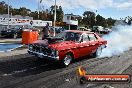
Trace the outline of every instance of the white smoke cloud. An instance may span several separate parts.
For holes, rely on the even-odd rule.
[[[128,49],[132,48],[132,26],[127,26],[120,25],[116,26],[112,29],[115,30],[108,35],[103,36],[104,39],[107,40],[107,44],[108,43],[106,48],[104,50],[103,48],[102,55],[99,57],[110,57],[114,55],[119,55],[125,51],[130,50]]]

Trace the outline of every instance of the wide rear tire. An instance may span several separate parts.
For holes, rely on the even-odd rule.
[[[102,46],[98,47],[95,53],[93,53],[93,57],[99,57],[101,55],[102,51],[102,47],[100,47]]]

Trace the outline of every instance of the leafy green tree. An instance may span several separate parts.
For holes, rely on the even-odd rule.
[[[17,15],[15,14],[20,15],[19,10],[20,9],[13,8],[15,9],[11,9],[12,16],[13,15]]]
[[[35,12],[31,12],[29,16],[33,17],[34,20],[38,20],[38,12],[36,10]]]
[[[3,1],[1,2],[0,3],[0,14],[7,14],[8,5]]]
[[[78,23],[78,25],[81,26],[83,25],[82,18],[83,17],[79,16],[77,17]]]
[[[114,19],[110,18],[106,19],[102,16],[98,14],[99,15],[95,16],[95,13],[90,11],[86,11],[83,13],[83,17],[82,21],[78,21],[82,23],[78,23],[87,27],[93,28],[92,27],[96,25],[98,26],[109,27],[110,27],[114,25],[115,21]]]
[[[29,15],[31,11],[30,9],[26,9],[25,7],[20,7],[19,11],[20,15],[25,16]]]
[[[113,18],[110,18],[106,19],[106,20],[108,28],[109,27],[113,26],[116,20],[112,19]]]
[[[64,13],[61,6],[59,6],[57,10],[57,20],[58,22],[62,22],[63,21],[63,17]]]
[[[96,17],[96,25],[106,27],[107,25],[106,19],[98,14]]]
[[[90,11],[86,11],[83,13],[83,17],[82,21],[85,26],[87,26],[91,27],[95,25],[95,13]]]
[[[63,21],[63,17],[64,13],[61,6],[56,6],[56,21],[58,22],[62,22]],[[52,20],[53,22],[54,18],[55,8],[55,5],[52,5],[50,8],[50,20]]]

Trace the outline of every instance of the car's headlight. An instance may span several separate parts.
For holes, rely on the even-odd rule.
[[[56,50],[55,55],[56,56],[60,55],[59,54],[59,51]]]
[[[51,49],[51,55],[56,57],[57,55],[58,57],[58,51],[53,49]]]
[[[51,55],[54,56],[55,56],[55,50],[53,49],[51,49]]]

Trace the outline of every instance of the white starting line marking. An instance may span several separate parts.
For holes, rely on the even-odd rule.
[[[7,73],[6,75],[6,73],[1,75],[2,77],[9,76],[20,73],[28,71],[28,70],[32,70],[38,68],[36,67],[32,67],[32,68],[20,70],[11,72],[12,73]],[[44,65],[40,65],[40,68],[42,66],[46,66],[48,64]]]

